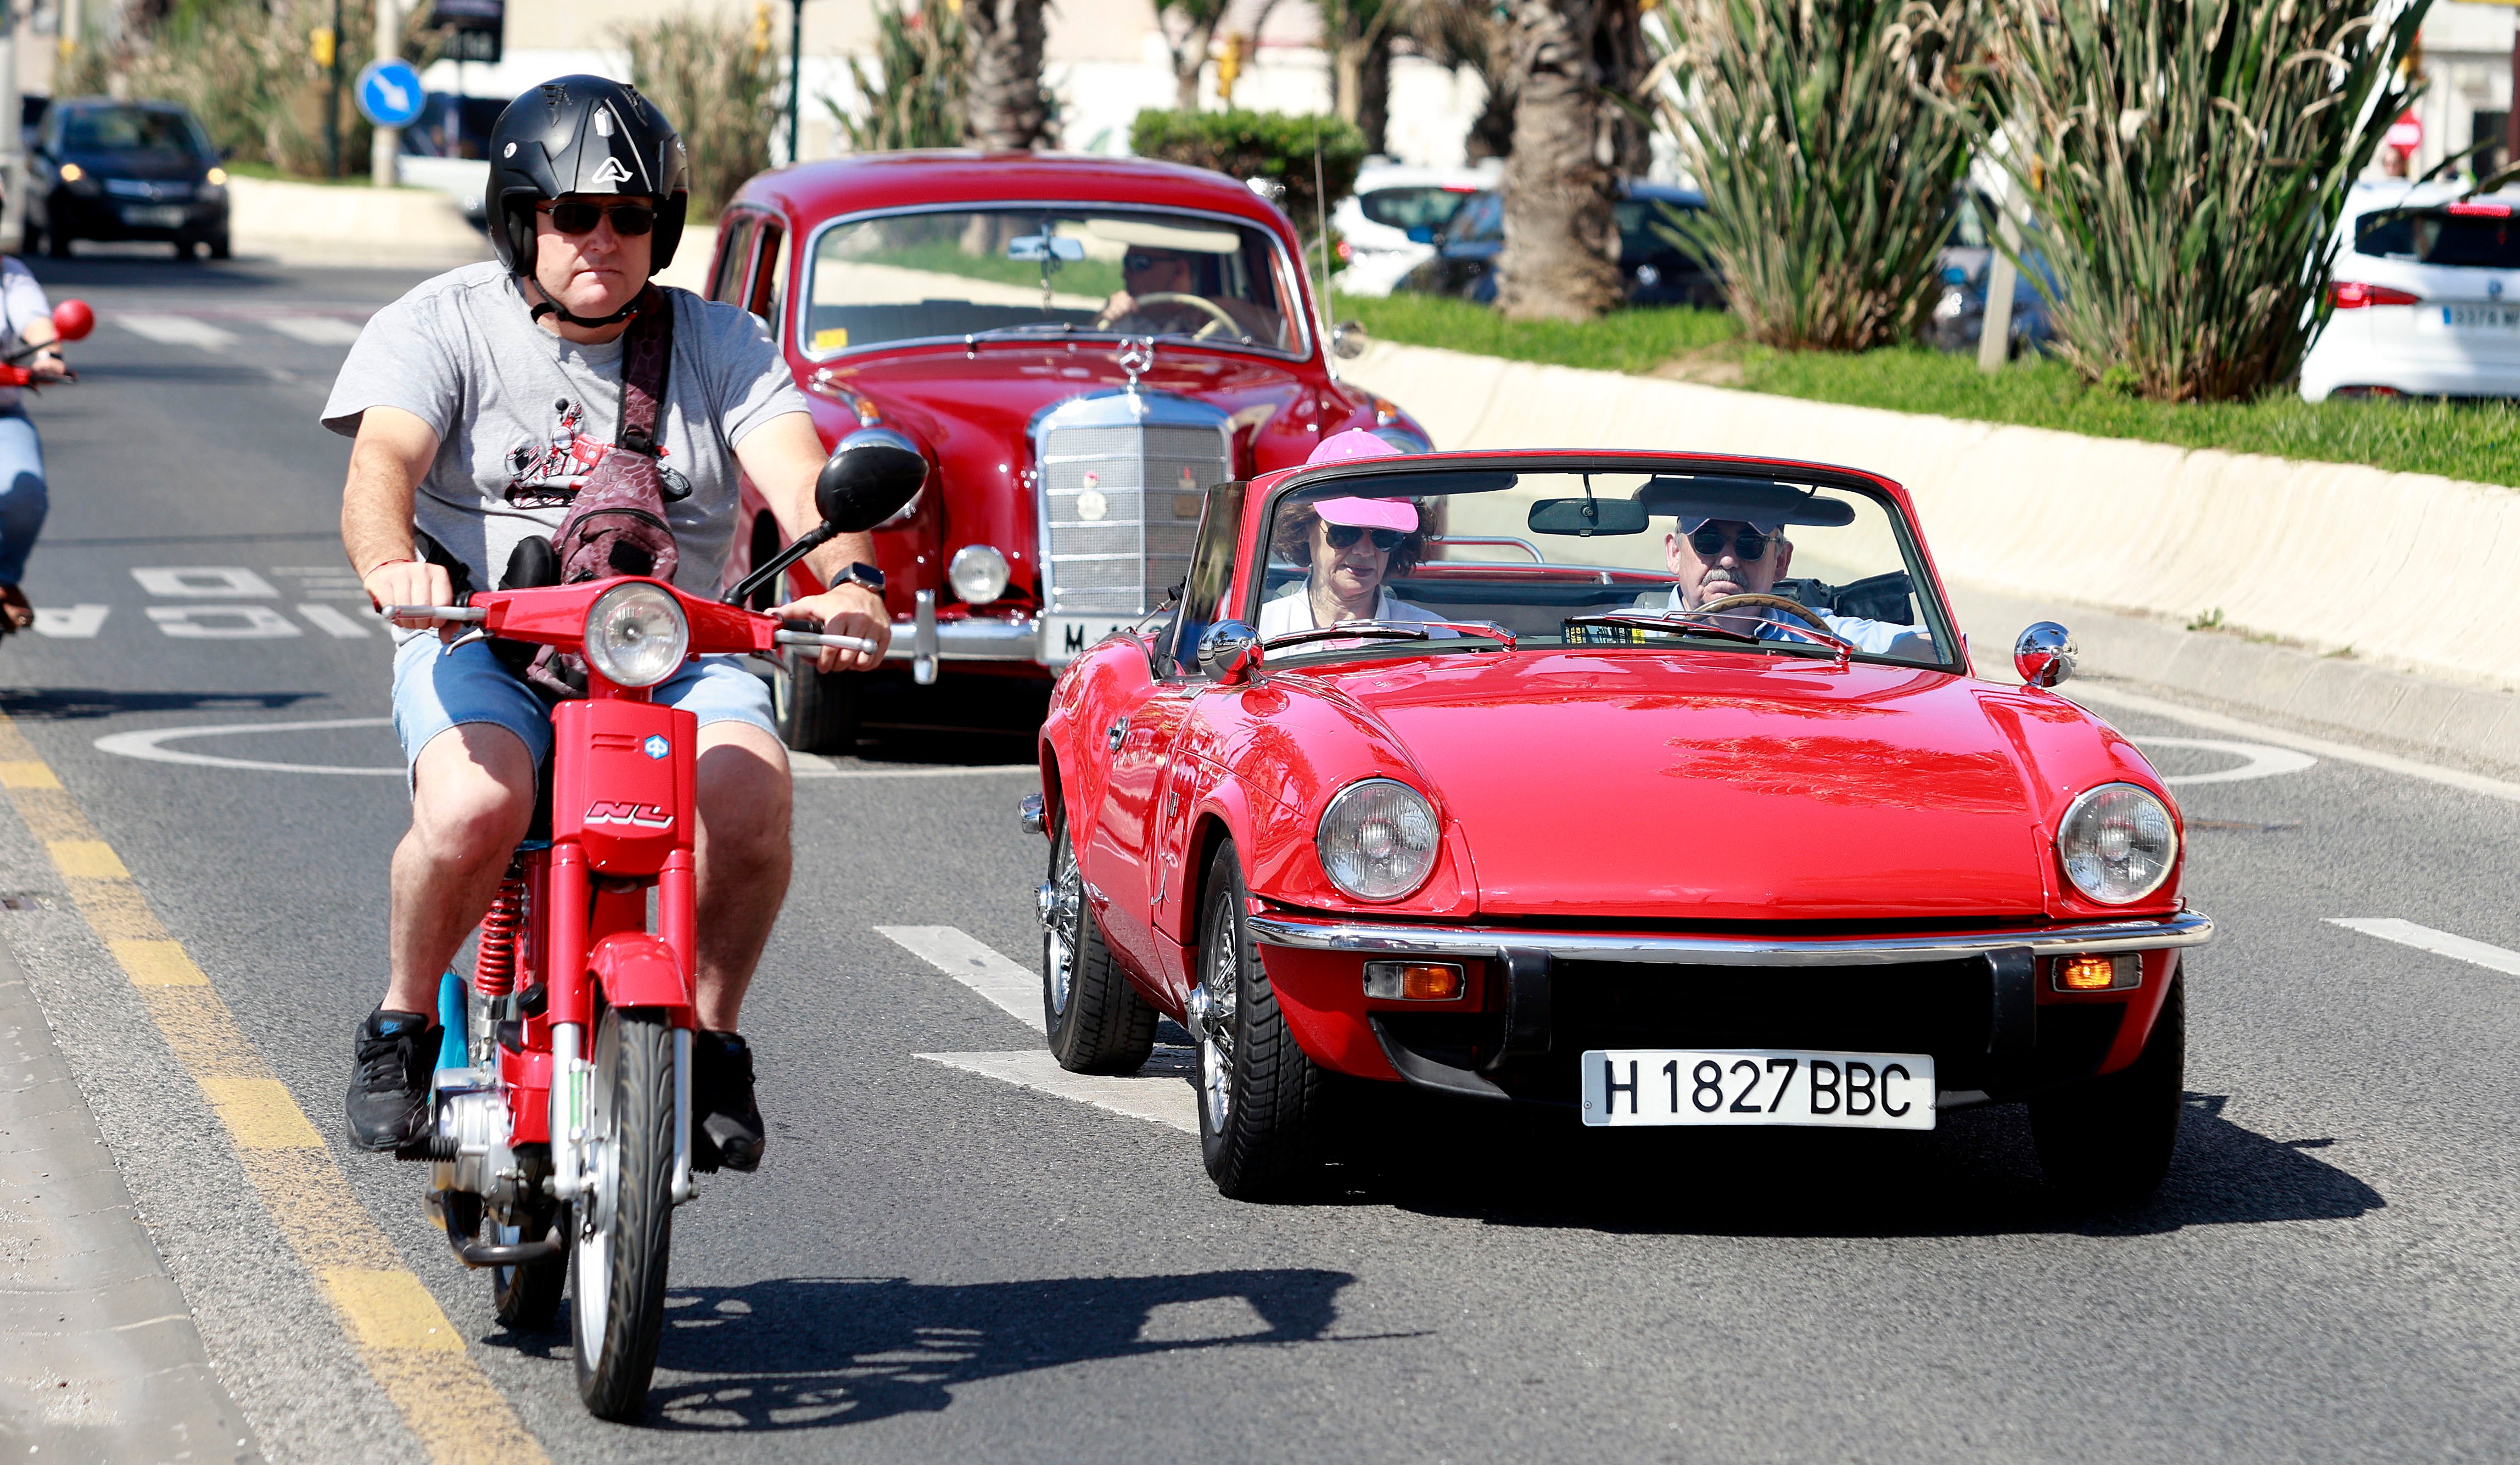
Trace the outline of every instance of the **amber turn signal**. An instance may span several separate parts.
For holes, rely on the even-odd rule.
[[[2113,955],[2076,955],[2057,959],[2053,965],[2053,987],[2062,992],[2100,992],[2133,988],[2140,982],[2140,958],[2134,954]]]
[[[1450,1000],[1462,998],[1467,992],[1464,968],[1451,963],[1374,961],[1366,963],[1364,971],[1364,991],[1367,998],[1408,1000]]]

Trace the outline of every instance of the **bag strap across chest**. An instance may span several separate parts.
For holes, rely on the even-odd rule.
[[[674,302],[663,289],[651,283],[643,291],[638,312],[623,336],[622,393],[615,446],[652,457],[657,456],[662,405],[665,400],[673,351]]]

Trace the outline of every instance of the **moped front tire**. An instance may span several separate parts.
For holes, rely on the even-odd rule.
[[[593,1183],[571,1206],[575,1234],[569,1262],[572,1332],[580,1396],[591,1413],[612,1421],[634,1420],[644,1409],[661,1333],[670,1247],[674,1080],[672,1029],[661,1012],[646,1009],[607,1009],[598,1024],[588,1099],[586,1162]]]
[[[1158,1014],[1115,963],[1086,898],[1067,821],[1061,816],[1054,835],[1049,875],[1056,901],[1045,923],[1043,968],[1045,1025],[1050,1050],[1063,1068],[1078,1073],[1115,1075],[1137,1074],[1150,1056]]]

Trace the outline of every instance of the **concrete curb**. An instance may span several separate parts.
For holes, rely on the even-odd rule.
[[[454,264],[491,256],[487,240],[468,223],[452,198],[433,190],[411,188],[387,190],[233,177],[230,182],[232,239],[239,252],[298,264]]]
[[[13,1080],[0,1088],[0,1289],[11,1323],[0,1340],[0,1443],[28,1446],[17,1455],[100,1461],[246,1460],[260,1458],[244,1416],[214,1373],[185,1299],[156,1249],[14,954],[0,943],[0,1039]]]
[[[2354,466],[2306,463],[1898,413],[1377,342],[1347,373],[1415,412],[1444,448],[1617,446],[1796,457],[1857,466],[1901,480],[1912,493],[1944,575],[2019,598],[2061,598],[2139,618],[2188,619],[2219,608],[2228,631],[2274,638],[2318,653],[2350,649],[2360,661],[2471,688],[2520,688],[2520,644],[2502,632],[2501,592],[2520,583],[2520,491]]]

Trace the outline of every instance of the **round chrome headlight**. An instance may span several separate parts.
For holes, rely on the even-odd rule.
[[[684,662],[690,642],[689,625],[680,603],[670,592],[652,582],[632,582],[610,589],[597,598],[589,611],[585,635],[585,656],[591,667],[608,680],[624,688],[645,688],[667,680]]]
[[[2128,905],[2150,895],[2167,879],[2177,861],[2178,839],[2171,814],[2160,798],[2136,784],[2117,782],[2091,788],[2073,801],[2060,823],[2056,844],[2063,868],[2077,889],[2092,901],[2109,905]]]
[[[1004,593],[1011,577],[1008,562],[1001,551],[986,545],[968,545],[953,555],[948,569],[949,585],[967,604],[981,605],[996,601]]]
[[[1389,778],[1372,778],[1353,784],[1334,797],[1321,819],[1316,845],[1326,872],[1338,889],[1357,900],[1377,902],[1401,899],[1416,890],[1432,873],[1441,836],[1435,813],[1426,799],[1410,786]]]

